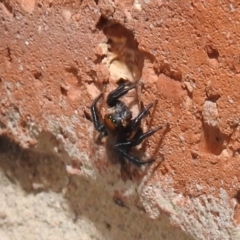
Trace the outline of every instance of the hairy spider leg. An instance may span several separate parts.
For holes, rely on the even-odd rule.
[[[118,151],[130,161],[137,165],[141,164],[140,165],[153,162],[154,161],[153,159],[142,161],[136,157],[132,156],[131,155],[127,153],[126,148],[128,149],[135,146],[140,144],[143,140],[149,137],[162,128],[162,126],[160,126],[156,128],[145,133],[137,134],[136,135],[133,139],[125,142],[116,144],[114,147],[117,151]]]
[[[153,103],[153,109],[151,114],[151,118],[149,124],[148,125],[148,129],[146,130],[149,130],[151,128],[155,113],[158,102],[157,98]]]
[[[129,84],[124,84],[122,85],[121,85],[116,89],[109,93],[108,97],[107,98],[107,103],[109,107],[113,107],[117,105],[120,101],[118,99],[127,93],[132,89],[136,87],[136,85],[133,85],[129,87],[128,88]]]
[[[99,100],[103,95],[103,93],[101,93],[94,101],[91,106],[91,112],[94,125],[95,129],[99,132],[100,132],[100,136],[99,134],[98,139],[99,140],[105,136],[107,136],[107,132],[106,131],[105,126],[101,121],[99,117],[99,113],[97,109],[97,104]]]
[[[136,130],[140,125],[141,124],[141,120],[148,115],[150,108],[155,104],[153,103],[150,104],[141,110],[141,111],[138,115],[134,120],[132,120],[131,126],[132,130]]]

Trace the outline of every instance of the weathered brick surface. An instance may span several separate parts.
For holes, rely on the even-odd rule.
[[[236,2],[226,3],[214,1],[203,2],[181,1],[43,1],[1,1],[0,6],[0,93],[0,118],[1,134],[9,136],[25,148],[31,148],[38,152],[51,154],[60,158],[64,162],[69,173],[75,173],[97,182],[100,187],[108,188],[110,195],[119,197],[127,204],[143,209],[150,218],[160,218],[163,212],[167,213],[173,224],[190,233],[197,239],[239,239],[238,226],[240,220],[239,173],[240,166],[239,155],[240,148],[239,131],[240,82],[239,23],[240,6]],[[121,77],[132,82],[142,81],[145,85],[135,93],[130,93],[129,101],[137,97],[146,105],[158,98],[158,107],[154,116],[153,127],[170,123],[170,128],[164,136],[162,131],[150,138],[146,144],[146,155],[152,155],[159,140],[163,136],[160,148],[156,157],[156,162],[142,170],[131,168],[130,171],[134,176],[132,181],[127,180],[119,165],[112,164],[106,157],[104,146],[98,146],[93,142],[97,135],[88,119],[89,108],[94,98],[102,91],[109,92]],[[106,112],[106,107],[103,103],[102,113]],[[137,105],[132,110],[136,113]]]

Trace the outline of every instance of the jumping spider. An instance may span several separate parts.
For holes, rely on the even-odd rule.
[[[139,158],[131,155],[129,153],[132,148],[140,144],[145,139],[149,137],[162,128],[161,126],[154,129],[148,131],[144,133],[141,124],[141,120],[149,114],[149,111],[155,103],[152,103],[142,109],[136,118],[132,119],[132,113],[128,107],[121,101],[118,99],[121,97],[137,86],[138,85],[131,85],[126,83],[117,87],[114,91],[110,92],[108,96],[106,101],[109,107],[115,110],[111,113],[105,115],[103,121],[97,108],[97,104],[100,99],[104,95],[102,93],[94,100],[91,106],[91,110],[92,118],[94,125],[95,129],[100,133],[98,137],[98,141],[102,139],[103,137],[107,136],[106,144],[106,148],[108,153],[112,159],[117,159],[122,162],[126,159],[138,166],[155,161],[151,159],[144,161],[140,160]]]

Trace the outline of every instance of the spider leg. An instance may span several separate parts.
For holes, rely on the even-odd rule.
[[[119,101],[118,99],[127,93],[132,89],[136,87],[136,85],[128,86],[131,84],[125,84],[121,85],[116,89],[109,93],[109,94],[107,98],[107,103],[109,107],[113,107],[116,106]]]
[[[105,127],[103,123],[102,124],[99,117],[99,113],[97,109],[97,104],[99,100],[103,95],[102,92],[94,101],[91,106],[91,112],[94,125],[95,129],[99,132],[100,132],[100,133],[99,137],[101,138],[107,135],[107,133]]]
[[[139,135],[137,135],[131,140],[132,144],[131,142],[131,147],[133,147],[140,144],[140,142],[141,144],[143,140],[153,135],[153,134],[163,128],[161,127],[163,126],[160,126],[156,128],[148,131]]]
[[[132,120],[131,126],[132,130],[133,130],[137,129],[140,125],[142,119],[148,115],[150,108],[155,104],[153,103],[150,104],[141,110],[141,111],[138,115],[134,120]]]
[[[153,108],[151,112],[150,120],[147,127],[147,131],[151,128],[154,118],[154,114],[155,114],[158,102],[157,98],[153,103]],[[143,150],[146,149],[146,142],[147,141],[143,142],[142,147]]]
[[[127,159],[136,165],[141,165],[153,162],[154,161],[153,159],[142,161],[138,158],[133,156],[132,156],[125,151],[121,148],[117,148],[116,146],[116,149]]]
[[[150,130],[145,133],[137,134],[132,140],[121,143],[119,143],[114,146],[114,148],[130,161],[137,165],[141,164],[140,165],[153,162],[154,161],[153,159],[142,161],[139,159],[128,154],[127,150],[130,148],[140,144],[145,138],[149,137],[162,128],[162,126],[160,126],[152,130]]]
[[[132,139],[128,141],[121,143],[116,144],[115,147],[117,149],[122,147],[126,147],[130,148],[138,145],[145,139],[149,137],[159,130],[162,129],[162,126],[160,126],[156,128],[148,131],[146,133],[136,134],[138,136],[136,136]]]
[[[151,118],[149,124],[148,125],[148,129],[146,130],[149,130],[151,128],[153,121],[157,106],[158,102],[157,98],[153,103],[153,109],[151,114]]]

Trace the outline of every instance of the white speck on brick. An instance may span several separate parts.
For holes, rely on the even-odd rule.
[[[203,116],[204,123],[210,126],[217,126],[219,122],[219,116],[217,106],[218,105],[214,102],[208,100],[204,102],[202,114]]]

